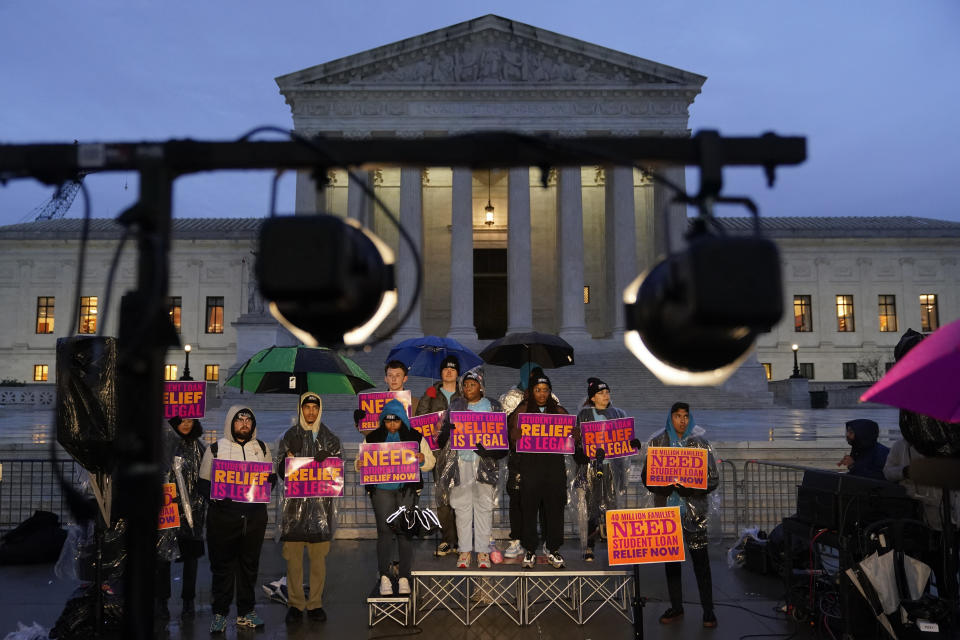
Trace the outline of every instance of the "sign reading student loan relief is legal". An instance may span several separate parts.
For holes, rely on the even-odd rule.
[[[647,454],[647,485],[652,486],[666,486],[678,484],[691,488],[707,489],[708,450],[695,447],[649,447]]]
[[[412,403],[412,393],[408,390],[396,391],[358,393],[359,409],[365,412],[365,416],[358,422],[358,428],[361,433],[367,433],[379,428],[379,416],[385,404],[391,400],[396,399],[400,401],[409,416]]]
[[[450,447],[454,450],[472,450],[477,449],[479,444],[490,450],[509,450],[506,422],[506,413],[498,412],[463,411],[453,411],[449,413],[452,427],[450,434]]]
[[[596,457],[596,448],[603,449],[606,459],[612,459],[629,456],[638,453],[630,443],[634,436],[634,421],[633,417],[628,417],[601,421],[581,423],[582,436],[585,454],[592,459]]]
[[[271,486],[268,479],[272,471],[272,464],[268,462],[229,460],[214,458],[211,465],[211,499],[216,500],[230,499],[237,502],[258,503],[266,503],[270,501]]]
[[[342,497],[344,480],[343,471],[343,460],[338,457],[328,457],[320,463],[309,457],[295,457],[291,456],[286,458],[285,467],[285,498],[335,497]]]
[[[616,510],[606,511],[606,527],[608,547],[608,562],[610,566],[619,565],[685,561],[685,552],[679,507],[664,507],[660,508]]]
[[[412,441],[399,441],[401,442],[361,443],[359,453],[361,477],[361,484],[396,483],[419,482],[419,462],[417,456],[419,452],[419,443]]]
[[[519,414],[517,425],[520,432],[520,436],[515,446],[518,452],[572,454],[576,448],[572,434],[576,421],[576,416],[565,414],[529,413],[531,414]]]
[[[164,409],[164,418],[168,419],[176,417],[198,419],[204,417],[206,389],[206,382],[200,381],[170,381],[164,383],[163,403]]]

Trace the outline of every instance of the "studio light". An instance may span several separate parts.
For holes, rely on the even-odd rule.
[[[397,294],[394,275],[394,253],[383,241],[353,220],[324,214],[312,215],[272,217],[265,220],[260,231],[256,270],[258,285],[272,315],[307,346],[343,347],[363,344],[397,305]]]
[[[782,288],[778,250],[773,242],[760,236],[738,237],[713,236],[702,229],[689,237],[686,251],[673,254],[633,281],[624,292],[626,311],[625,345],[662,383],[674,385],[718,385],[725,381],[749,355],[757,334],[773,327],[782,317]]]

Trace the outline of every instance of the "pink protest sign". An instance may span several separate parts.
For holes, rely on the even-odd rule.
[[[367,484],[419,482],[418,442],[404,442],[360,443],[360,460],[361,484]]]
[[[369,392],[358,393],[359,409],[365,411],[366,415],[358,422],[358,428],[361,433],[367,433],[379,427],[379,416],[384,405],[391,400],[396,399],[402,403],[409,417],[411,412],[412,396],[409,390],[397,391]]]
[[[595,458],[597,447],[603,449],[606,458],[610,459],[630,456],[639,452],[631,446],[630,442],[634,437],[634,421],[632,417],[581,423],[583,445],[586,455],[591,459]]]
[[[285,463],[285,498],[341,497],[343,492],[344,477],[343,472],[343,460],[338,457],[329,457],[318,463],[313,458],[305,457],[287,457]]]
[[[510,448],[507,436],[506,414],[501,412],[455,411],[450,413],[450,420],[452,427],[450,434],[450,447],[454,450],[473,450],[477,448],[477,442],[482,443],[486,449],[495,450],[506,450]]]
[[[169,419],[174,417],[187,418],[204,418],[206,389],[206,383],[202,381],[170,381],[164,383],[163,403],[164,409],[164,418]]]
[[[436,442],[442,423],[443,411],[410,418],[410,423],[412,428],[420,432],[426,440],[431,449],[435,450],[439,448]]]
[[[229,460],[214,458],[211,465],[211,499],[216,500],[230,499],[238,502],[259,503],[266,503],[270,501],[271,486],[267,478],[272,471],[272,463],[264,462]]]
[[[519,414],[517,424],[521,434],[515,446],[518,452],[572,454],[576,448],[572,434],[577,418],[572,415],[560,414],[530,413],[532,414]]]

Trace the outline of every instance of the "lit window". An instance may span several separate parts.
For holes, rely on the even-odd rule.
[[[170,320],[178,334],[181,333],[181,322],[182,302],[182,298],[178,296],[174,297],[168,297],[168,311]]]
[[[211,334],[219,334],[223,333],[224,297],[206,297],[206,333]]]
[[[810,379],[814,378],[814,363],[799,363],[799,368],[800,376],[804,378]]]
[[[78,333],[82,334],[95,334],[97,327],[98,305],[98,299],[95,295],[94,296],[81,297],[79,323]]]
[[[177,365],[173,364],[166,364],[164,370],[164,381],[176,381],[178,377],[178,369]]]
[[[843,379],[848,380],[856,380],[858,377],[857,363],[852,363],[846,362],[842,364],[842,375]]]
[[[44,364],[34,364],[34,373],[33,380],[36,382],[44,382],[48,381],[48,365]]]
[[[205,375],[204,379],[209,382],[215,382],[219,381],[219,364],[206,364],[205,367]]]
[[[810,295],[794,295],[794,302],[795,326],[795,332],[812,332],[812,307]]]
[[[925,333],[935,331],[939,326],[938,306],[936,294],[920,294],[921,316],[921,331]]]
[[[50,334],[54,333],[54,317],[55,297],[49,296],[37,297],[36,325],[35,334]]]
[[[766,380],[768,381],[772,380],[772,363],[761,363],[763,367],[765,372]]]
[[[837,332],[851,332],[855,331],[854,311],[854,301],[852,295],[836,295],[837,324]]]
[[[585,304],[589,304],[590,302],[590,287],[588,286],[584,286],[583,289],[583,303]]]
[[[895,299],[895,295],[878,295],[879,332],[897,332],[897,319]]]

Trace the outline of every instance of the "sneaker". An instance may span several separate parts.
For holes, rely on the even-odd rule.
[[[524,552],[520,540],[516,539],[510,541],[510,543],[506,550],[503,553],[504,556],[508,558],[516,558],[522,556]]]
[[[287,612],[285,616],[285,624],[300,624],[303,620],[303,613],[301,610],[294,607],[288,607]]]
[[[410,583],[408,578],[402,577],[398,579],[398,593],[401,595],[409,595],[411,592],[411,588]]]
[[[181,617],[185,619],[191,619],[195,617],[195,607],[193,598],[192,599],[184,600],[183,599],[181,612]]]
[[[461,552],[458,557],[457,568],[469,568],[471,563],[472,556],[472,552]]]
[[[224,633],[227,625],[227,621],[226,616],[219,614],[215,614],[211,622],[209,630],[211,634]]]
[[[584,561],[589,562],[593,562],[595,558],[593,549],[588,548],[584,553],[583,557]]]
[[[322,606],[314,609],[310,609],[307,611],[307,615],[310,620],[316,622],[325,622],[327,619],[327,615]]]
[[[490,568],[491,565],[490,554],[486,553],[478,553],[477,560],[478,568],[484,568],[482,569]]]
[[[265,626],[263,619],[261,619],[254,609],[246,614],[238,617],[236,621],[237,627],[243,627],[257,629]]]
[[[535,567],[536,563],[536,555],[530,552],[526,552],[523,558],[522,563],[522,568],[531,568]]]
[[[713,611],[707,611],[703,613],[703,626],[706,628],[716,628],[718,623],[717,624],[717,619]]]
[[[382,575],[380,579],[379,592],[381,596],[393,596],[393,586],[391,581],[388,576]]]
[[[547,557],[548,561],[554,568],[559,569],[565,567],[565,562],[561,554],[558,551],[549,553]]]
[[[660,616],[659,621],[662,624],[670,624],[679,620],[683,617],[684,613],[683,608],[674,608],[669,608]]]
[[[436,551],[436,556],[445,556],[456,551],[456,550],[453,546],[446,542],[442,542],[438,547]]]

